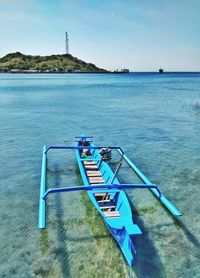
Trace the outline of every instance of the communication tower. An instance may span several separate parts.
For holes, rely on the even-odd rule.
[[[66,50],[66,54],[69,54],[69,41],[68,34],[66,31],[65,36]]]

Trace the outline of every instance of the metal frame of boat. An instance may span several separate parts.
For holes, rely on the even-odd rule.
[[[182,216],[181,212],[163,195],[156,185],[150,182],[147,178],[125,154],[121,148],[116,146],[108,148],[113,150],[117,150],[121,156],[120,161],[114,173],[107,161],[102,159],[99,150],[103,148],[103,146],[95,146],[92,142],[92,137],[80,136],[82,137],[75,137],[76,141],[75,146],[57,146],[43,147],[43,152],[40,189],[39,214],[39,228],[42,229],[46,227],[46,199],[49,194],[54,193],[86,190],[91,201],[100,214],[106,226],[119,245],[130,267],[133,267],[135,248],[132,240],[134,236],[142,233],[139,227],[133,223],[131,208],[124,189],[142,189],[147,188],[151,190],[152,192],[165,207],[170,211],[173,216]],[[47,153],[53,149],[75,150],[76,157],[80,172],[83,182],[83,186],[72,186],[57,188],[53,188],[46,190],[46,177]],[[137,175],[141,179],[143,183],[139,184],[121,184],[118,179],[117,175],[124,160]],[[89,155],[85,155],[85,151],[89,153]]]

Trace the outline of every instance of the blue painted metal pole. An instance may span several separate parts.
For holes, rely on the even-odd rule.
[[[175,216],[181,216],[182,214],[165,196],[161,193],[160,195],[159,192],[154,188],[150,188],[151,190],[154,194],[171,213]],[[149,180],[139,169],[125,154],[121,153],[121,150],[118,150],[119,153],[123,156],[125,160],[128,164],[134,171],[142,181],[146,184],[152,184]]]
[[[38,227],[41,229],[45,228],[46,224],[46,200],[44,199],[43,198],[44,195],[46,190],[46,166],[47,160],[46,147],[45,144],[43,148],[42,165],[41,174],[40,191],[39,209],[39,220]]]
[[[76,150],[91,149],[100,149],[106,146],[50,146],[46,149],[46,153],[51,149],[58,149],[56,150],[60,149],[63,150],[61,149],[72,150]],[[123,152],[121,148],[116,146],[114,147],[112,147],[108,146],[108,148],[112,149],[116,149],[121,151],[122,154]]]
[[[149,185],[145,184],[101,184],[97,185],[80,186],[66,187],[54,188],[47,190],[43,196],[43,199],[46,199],[47,195],[53,193],[67,192],[74,191],[82,191],[87,190],[85,191],[92,190],[97,190],[97,189],[106,191],[104,190],[108,189],[110,190],[115,189],[113,190],[120,189],[126,189],[124,188],[131,189],[135,188],[140,189],[149,188],[153,188],[157,189],[159,195],[159,190],[156,188],[158,187],[154,184]]]

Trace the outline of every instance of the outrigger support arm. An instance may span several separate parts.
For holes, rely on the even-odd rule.
[[[150,188],[150,189],[152,192],[161,202],[172,214],[174,216],[180,216],[183,214],[164,196],[160,191],[160,194],[156,188]],[[120,149],[118,149],[118,151],[123,157],[127,163],[137,175],[145,184],[152,185],[152,184],[149,180],[139,169],[124,153],[123,151],[122,153]]]
[[[47,154],[47,152],[51,149],[60,149],[75,150],[91,149],[100,149],[106,147],[104,146],[77,146],[79,147],[75,146],[50,146],[46,149],[45,153]],[[116,146],[117,147],[108,147],[109,149],[113,149],[120,150],[121,153],[124,153],[122,149],[121,148]]]
[[[57,188],[53,188],[46,191],[43,197],[43,198],[45,201],[48,194],[53,193],[67,192],[74,191],[81,191],[85,190],[87,191],[97,189],[106,191],[103,189],[123,189],[128,188],[126,189],[140,188],[138,189],[145,188],[153,188],[158,191],[158,194],[162,194],[161,193],[155,184],[148,185],[146,184],[98,184],[100,185],[79,186],[65,187]]]

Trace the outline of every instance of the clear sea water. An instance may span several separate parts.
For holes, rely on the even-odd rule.
[[[49,196],[48,201],[47,228],[40,232],[38,228],[38,206],[42,149],[43,144],[54,145],[73,144],[74,135],[86,134],[94,137],[96,144],[107,145],[119,145],[152,182],[156,183],[164,193],[184,213],[181,218],[175,219],[164,209],[148,190],[127,190],[133,209],[133,220],[142,228],[143,234],[135,239],[137,253],[132,277],[146,278],[169,277],[200,277],[200,196],[200,139],[200,73],[188,74],[174,73],[161,75],[137,73],[117,75],[111,74],[27,75],[18,75],[0,74],[0,155],[1,159],[0,176],[0,277],[60,277],[102,277],[129,277],[129,269],[116,243],[109,234],[100,217],[89,201],[86,193],[65,193]],[[73,152],[52,151],[49,156],[47,182],[47,187],[58,186],[80,185],[82,184]],[[121,179],[126,182],[134,182],[135,178],[129,168],[124,164],[121,170]],[[115,167],[118,157],[114,155],[112,167]]]

